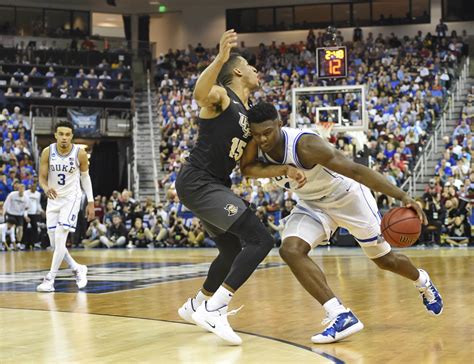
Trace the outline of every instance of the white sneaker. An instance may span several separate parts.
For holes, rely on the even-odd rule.
[[[77,270],[75,271],[74,271],[77,287],[80,289],[85,288],[88,282],[87,277],[87,275],[88,269],[86,265],[79,265]]]
[[[181,318],[186,321],[192,324],[196,324],[192,318],[192,315],[197,309],[200,305],[195,298],[190,298],[178,309],[178,313]]]
[[[36,287],[38,288],[36,288],[38,292],[53,292],[55,291],[54,284],[54,280],[51,276],[50,273],[48,273],[41,284]]]
[[[236,314],[243,306],[238,309],[227,312],[228,306],[224,306],[219,309],[211,311],[208,311],[207,306],[207,300],[202,304],[201,304],[192,315],[192,318],[197,325],[215,334],[232,345],[239,345],[242,343],[242,339],[233,331],[227,319],[227,316]]]

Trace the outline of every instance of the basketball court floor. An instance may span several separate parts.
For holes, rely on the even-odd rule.
[[[212,249],[98,250],[79,250],[72,253],[77,260],[89,266],[89,284],[86,290],[78,293],[69,270],[62,270],[56,282],[57,293],[35,293],[35,288],[49,268],[51,253],[45,251],[0,253],[0,363],[123,363],[144,362],[177,363],[443,363],[467,363],[473,361],[474,277],[474,250],[467,248],[410,249],[404,251],[416,264],[429,272],[444,298],[446,308],[439,318],[427,314],[416,289],[409,281],[378,269],[358,249],[342,248],[318,248],[311,253],[326,273],[330,284],[346,306],[351,308],[365,325],[365,329],[357,335],[336,344],[314,346],[309,338],[322,328],[323,310],[301,287],[275,251],[261,264],[259,269],[236,295],[231,308],[245,307],[236,315],[229,318],[234,329],[242,334],[243,344],[240,348],[227,346],[212,334],[181,321],[176,309],[199,288],[216,251]]]

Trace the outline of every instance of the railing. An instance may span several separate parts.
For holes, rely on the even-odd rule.
[[[139,193],[140,190],[139,185],[139,178],[138,167],[137,163],[138,159],[137,151],[138,147],[137,143],[138,137],[138,125],[137,127],[138,119],[138,115],[136,111],[132,119],[132,132],[133,154],[132,168],[133,178],[133,188],[134,196],[136,200],[140,200]],[[129,175],[130,177],[130,172]]]
[[[40,160],[39,156],[39,152],[35,130],[35,124],[33,118],[33,114],[31,110],[30,111],[29,115],[29,119],[31,130],[32,148],[33,160],[35,164],[35,170],[39,172],[39,160]]]
[[[469,74],[469,58],[468,56],[461,67],[461,71],[458,79],[453,86],[441,115],[436,124],[433,133],[428,140],[420,156],[420,157],[412,171],[412,175],[405,180],[401,187],[411,195],[416,194],[416,184],[418,180],[424,181],[424,177],[429,173],[428,168],[428,160],[430,160],[436,155],[439,143],[439,139],[445,135],[446,131],[447,121],[453,119],[454,109],[454,104],[462,95],[466,80]]]
[[[155,190],[155,203],[160,203],[158,176],[157,162],[155,146],[155,137],[153,123],[152,102],[151,97],[150,74],[150,70],[147,70],[147,91],[148,111],[148,115],[150,132],[151,146],[153,165],[153,179]]]

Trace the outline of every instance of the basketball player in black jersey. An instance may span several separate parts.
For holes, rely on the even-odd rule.
[[[186,321],[197,324],[234,345],[241,345],[241,338],[231,329],[226,317],[234,312],[227,312],[228,305],[234,293],[250,276],[274,245],[274,240],[254,213],[250,210],[245,202],[230,190],[231,182],[229,176],[242,156],[244,149],[251,137],[247,116],[250,93],[259,86],[257,70],[242,57],[230,52],[237,44],[237,35],[232,29],[221,35],[219,54],[200,76],[195,87],[193,96],[201,108],[199,116],[199,135],[195,146],[177,176],[176,189],[181,202],[199,218],[208,232],[216,243],[219,253],[211,265],[203,287],[194,298],[190,298],[177,312]],[[304,175],[295,168],[289,167],[289,176],[303,184]],[[240,242],[245,240],[245,247]]]

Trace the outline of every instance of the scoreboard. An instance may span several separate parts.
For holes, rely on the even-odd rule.
[[[337,46],[335,47],[322,47],[316,49],[316,57],[317,77],[323,79],[339,78],[343,78],[347,76],[347,50],[345,46]]]

